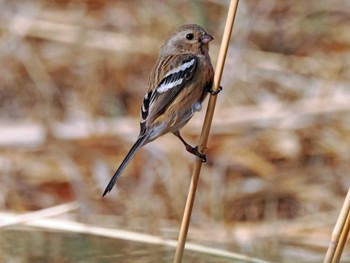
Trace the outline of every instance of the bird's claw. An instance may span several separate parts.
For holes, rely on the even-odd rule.
[[[198,147],[197,145],[196,147],[192,148],[194,149],[194,153],[197,157],[201,159],[202,162],[206,162],[207,160],[206,155],[199,152]]]
[[[214,91],[211,86],[208,90],[208,91],[211,95],[215,95],[219,94],[222,90],[223,89],[220,85],[217,90]]]

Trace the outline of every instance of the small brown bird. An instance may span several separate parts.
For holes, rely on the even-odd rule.
[[[199,153],[198,148],[190,146],[180,135],[180,129],[189,121],[196,111],[201,110],[201,105],[208,92],[214,95],[218,93],[212,91],[212,86],[214,73],[209,54],[209,43],[214,38],[204,30],[201,26],[193,24],[188,24],[180,27],[166,40],[160,51],[160,54],[155,66],[150,75],[148,83],[148,88],[144,97],[141,109],[140,119],[140,132],[136,141],[117,170],[104,191],[103,196],[112,190],[117,180],[131,159],[140,148],[148,143],[165,134],[171,132],[180,139],[185,146],[187,151],[206,161],[206,155]]]

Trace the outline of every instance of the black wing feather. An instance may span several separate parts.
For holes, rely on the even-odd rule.
[[[171,103],[177,95],[188,83],[192,79],[195,74],[197,67],[197,58],[192,55],[187,55],[185,59],[180,57],[183,60],[175,66],[173,68],[179,67],[184,64],[194,59],[194,63],[189,67],[185,69],[166,76],[162,79],[149,97],[149,101],[144,101],[143,107],[147,109],[147,114],[144,115],[141,121],[141,129],[146,119],[148,123],[153,122],[156,118],[162,114]],[[182,83],[175,86],[164,92],[159,92],[159,89],[163,84],[168,85],[177,81],[182,79]]]

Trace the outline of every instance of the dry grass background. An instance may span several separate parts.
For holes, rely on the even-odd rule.
[[[228,5],[227,1],[212,0],[204,1],[63,1],[0,1],[0,211],[20,213],[33,211],[76,200],[80,207],[66,216],[75,221],[105,227],[113,227],[176,239],[189,185],[193,159],[174,136],[167,135],[142,149],[131,163],[110,195],[100,199],[104,188],[138,134],[138,114],[148,75],[156,59],[160,45],[170,32],[179,25],[193,22],[201,24],[215,37],[210,53],[215,64]],[[321,262],[350,182],[350,3],[344,0],[316,1],[241,0],[222,82],[224,90],[219,97],[207,153],[208,162],[203,166],[188,239],[196,243],[237,252],[275,262]],[[64,258],[65,249],[43,248],[46,252],[33,252],[23,240],[19,244],[9,231],[19,231],[20,226],[0,230],[0,262],[120,262],[119,254],[113,250],[102,250],[92,257]],[[184,135],[195,145],[199,135],[204,112],[200,112],[184,130]],[[123,262],[154,262],[154,257],[144,253],[124,257]],[[36,228],[29,228],[35,234],[34,239],[42,248],[50,237]],[[115,246],[102,240],[88,242],[81,236],[86,245]],[[350,248],[346,245],[342,262],[350,262]],[[225,262],[213,259],[197,259],[190,262]],[[70,244],[60,240],[58,248]],[[12,244],[24,249],[11,250]],[[48,256],[57,255],[55,261]],[[109,255],[107,260],[100,255]]]

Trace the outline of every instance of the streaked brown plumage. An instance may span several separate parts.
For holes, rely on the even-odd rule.
[[[148,84],[148,88],[144,97],[141,109],[140,133],[135,143],[112,178],[105,190],[103,196],[110,192],[118,178],[138,149],[162,135],[171,132],[183,142],[189,152],[201,158],[205,161],[205,155],[200,154],[197,149],[192,147],[184,141],[180,134],[180,130],[191,118],[195,112],[201,110],[201,105],[212,85],[214,72],[209,55],[209,47],[208,43],[213,39],[202,27],[194,24],[190,24],[179,27],[165,42],[161,48],[159,57],[154,68],[151,73]]]

